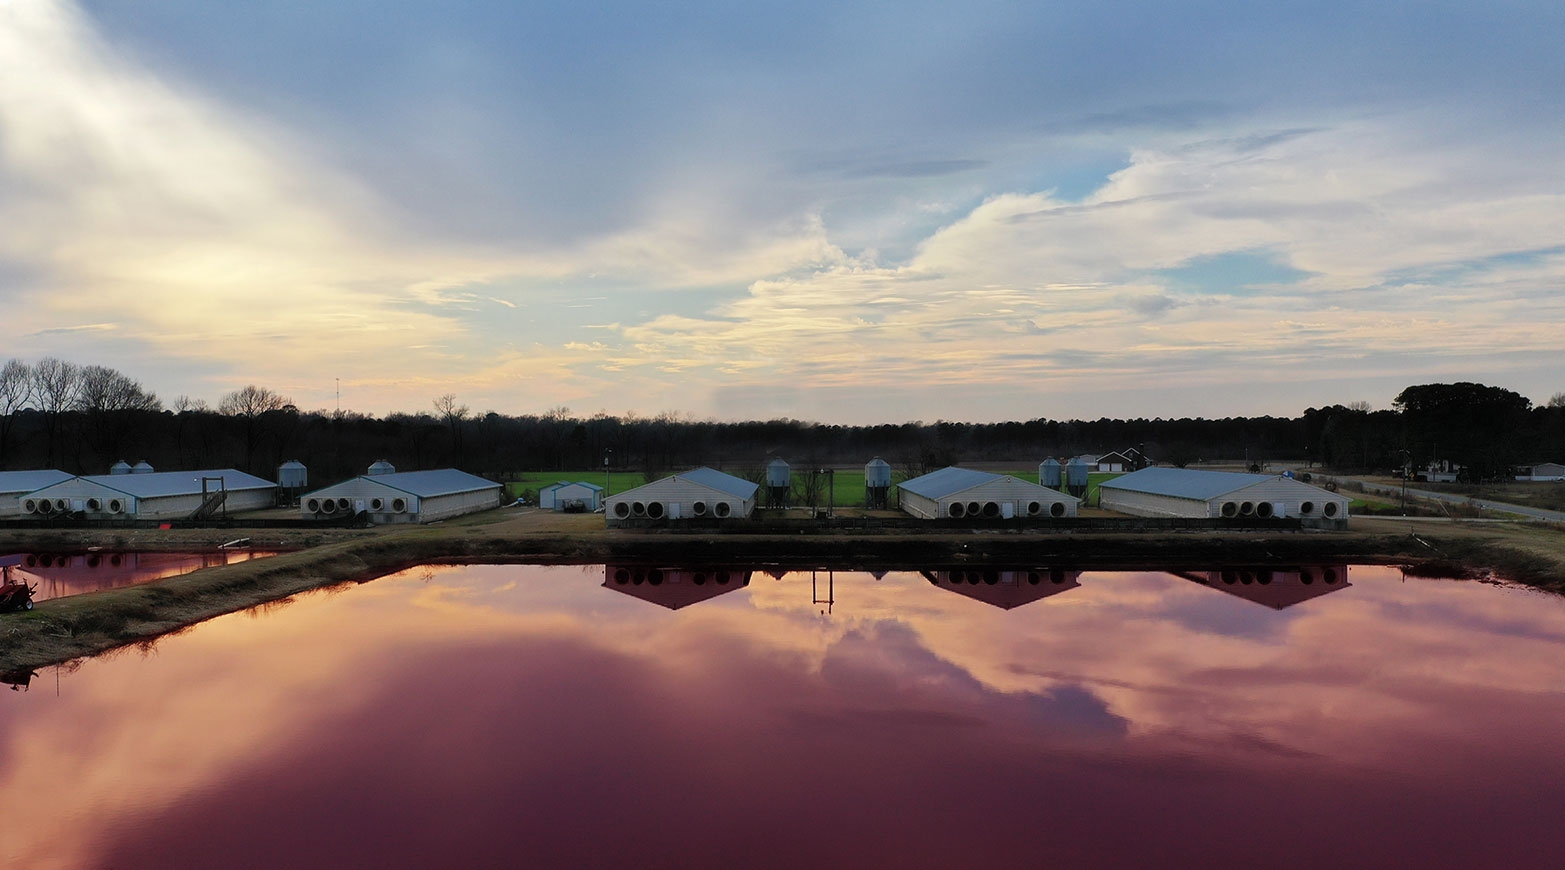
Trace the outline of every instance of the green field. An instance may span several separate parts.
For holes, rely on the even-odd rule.
[[[538,488],[562,481],[572,482],[583,481],[601,486],[605,485],[605,473],[601,469],[593,471],[522,472],[507,482],[507,492],[513,497],[519,497],[526,493],[529,501],[536,503]],[[832,492],[834,505],[840,507],[859,507],[865,504],[865,476],[862,468],[835,471]],[[635,471],[613,471],[608,476],[608,496],[642,485],[645,481],[643,475]],[[1116,473],[1095,473],[1089,474],[1089,486],[1086,504],[1096,504],[1098,486],[1104,481],[1120,476]],[[1002,472],[1030,482],[1037,482],[1037,470],[1011,470]],[[796,471],[793,475],[794,502],[797,506],[803,489],[802,476]],[[893,486],[904,479],[904,475],[893,473]],[[823,486],[820,501],[822,507],[826,506],[827,496]]]

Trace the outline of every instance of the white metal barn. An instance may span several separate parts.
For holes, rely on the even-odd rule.
[[[709,468],[703,467],[670,476],[606,498],[606,520],[610,527],[641,519],[664,519],[673,520],[746,518],[754,511],[759,484]]]
[[[563,481],[543,488],[539,492],[539,507],[559,512],[572,511],[595,512],[602,507],[602,495],[604,487],[586,482],[567,482]]]
[[[40,516],[76,513],[99,519],[171,519],[188,518],[204,505],[218,507],[216,494],[222,490],[221,509],[229,513],[266,508],[274,504],[276,484],[234,469],[201,470],[116,474],[76,477],[30,492],[21,499],[23,515]]]
[[[1100,507],[1136,516],[1214,518],[1253,517],[1295,517],[1345,529],[1349,502],[1348,498],[1290,478],[1274,475],[1154,467],[1144,469],[1101,483],[1100,490]]]
[[[921,519],[958,518],[1066,517],[1077,515],[1079,500],[1069,495],[1012,476],[955,467],[948,467],[899,484],[899,504],[904,511]]]
[[[305,494],[300,501],[301,514],[306,518],[350,516],[365,512],[372,523],[426,523],[501,506],[503,485],[456,469],[448,469],[373,474],[361,476]]]
[[[1523,473],[1517,475],[1515,479],[1519,481],[1565,481],[1565,464],[1557,463],[1541,463],[1530,467],[1520,469]]]
[[[0,472],[0,518],[13,518],[23,516],[22,498],[27,494],[51,485],[72,479],[74,475],[54,469],[15,471]]]

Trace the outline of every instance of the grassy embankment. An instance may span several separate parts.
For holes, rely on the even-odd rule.
[[[479,514],[431,526],[353,530],[259,530],[249,533],[256,548],[304,548],[284,555],[203,570],[142,585],[41,602],[33,612],[0,615],[0,672],[42,666],[161,636],[212,617],[326,586],[366,580],[421,563],[488,562],[660,562],[666,564],[713,564],[917,568],[954,564],[1068,565],[1085,569],[1155,569],[1181,565],[1207,568],[1258,562],[1406,564],[1427,575],[1458,575],[1466,568],[1490,568],[1511,579],[1565,591],[1565,527],[1508,523],[1420,522],[1382,518],[1355,517],[1347,533],[1233,532],[1127,533],[844,531],[807,535],[773,535],[612,531],[604,529],[602,517],[513,509]],[[0,532],[0,552],[80,550],[88,546],[178,549],[209,547],[242,534],[233,530],[181,530]]]

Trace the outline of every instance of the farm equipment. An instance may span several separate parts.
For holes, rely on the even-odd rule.
[[[12,574],[13,566],[6,565],[0,568],[0,612],[24,611],[33,609],[33,597],[37,587],[29,584],[24,580],[14,579]]]

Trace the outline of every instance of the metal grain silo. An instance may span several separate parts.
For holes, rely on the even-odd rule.
[[[873,509],[884,509],[888,507],[888,499],[891,480],[891,465],[877,456],[865,465],[866,493],[866,507]]]
[[[132,470],[132,466],[127,462],[123,460],[119,460],[110,467],[109,473],[112,475],[131,474]]]
[[[288,460],[278,467],[277,478],[280,500],[285,504],[296,504],[299,497],[308,486],[308,476],[307,467],[302,463],[296,460]]]
[[[135,474],[140,474],[153,473],[155,469],[146,460],[142,460],[131,467],[130,473]]]
[[[1062,467],[1057,459],[1050,457],[1040,464],[1038,474],[1038,481],[1041,486],[1059,490],[1062,482]]]
[[[1087,463],[1079,457],[1070,460],[1065,467],[1065,480],[1068,492],[1078,498],[1084,498],[1087,492],[1089,477],[1089,471]]]
[[[388,461],[384,460],[377,460],[368,467],[367,474],[371,476],[396,473],[396,469],[394,465]]]
[[[789,490],[791,483],[791,468],[788,463],[780,458],[775,458],[766,465],[766,482],[768,506],[775,508],[786,508],[789,503]]]

